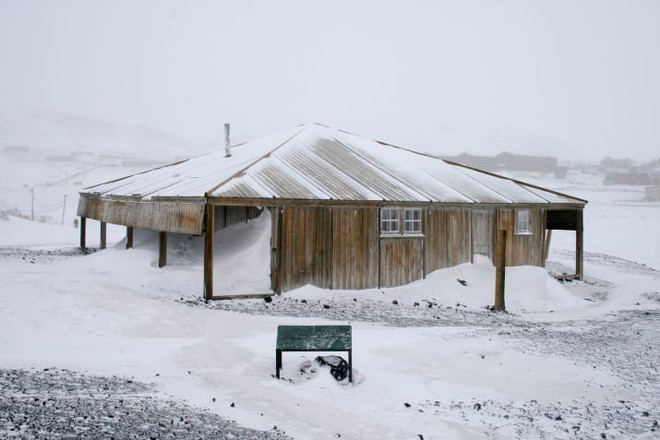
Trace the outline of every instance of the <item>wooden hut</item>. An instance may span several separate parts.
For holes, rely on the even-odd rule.
[[[105,223],[127,225],[127,246],[132,246],[132,227],[160,231],[160,264],[166,264],[167,233],[205,235],[204,297],[213,298],[213,264],[214,232],[229,225],[252,218],[267,208],[272,214],[271,288],[279,293],[310,283],[327,289],[357,289],[398,286],[420,279],[435,270],[472,261],[475,254],[494,256],[496,229],[508,230],[506,264],[543,266],[545,262],[549,229],[576,230],[576,276],[582,277],[582,214],[586,201],[575,197],[472,168],[435,157],[318,124],[307,124],[288,131],[232,147],[230,154],[221,151],[90,187],[81,192],[78,213],[81,217],[81,247],[85,246],[85,218],[101,221],[103,248]]]

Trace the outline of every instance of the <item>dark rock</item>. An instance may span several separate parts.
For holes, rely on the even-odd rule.
[[[396,299],[392,301],[393,306],[394,305],[398,305],[399,304],[397,300]]]
[[[477,403],[474,404],[473,408],[478,411],[481,410],[482,406],[481,404],[477,402]]]
[[[461,279],[457,279],[458,283],[464,286],[467,286],[467,281]]]
[[[266,296],[265,298],[264,296],[264,301],[267,303],[271,303],[273,300],[271,296]]]
[[[323,307],[325,309],[330,309],[330,305],[324,304]]]
[[[410,408],[411,406],[411,404],[407,402],[405,402],[404,405],[406,408]]]

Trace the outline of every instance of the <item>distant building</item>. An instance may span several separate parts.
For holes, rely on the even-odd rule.
[[[29,156],[30,150],[29,146],[21,145],[8,145],[3,148],[3,152],[5,156],[9,157],[18,158],[25,158]]]
[[[650,186],[646,187],[645,194],[645,201],[654,202],[660,202],[660,185],[653,185],[655,186]]]
[[[496,172],[499,171],[508,171],[531,172],[550,174],[555,173],[557,166],[557,157],[541,156],[521,155],[505,152],[503,152],[495,156],[480,156],[463,153],[459,155],[451,157],[442,157],[445,159],[458,163],[483,170]]]
[[[461,164],[487,171],[496,171],[498,167],[496,157],[490,156],[483,156],[473,155],[466,153],[462,153],[456,156],[447,156],[442,158]]]
[[[611,172],[606,174],[604,179],[603,184],[608,185],[651,185],[651,177],[648,173],[638,172]]]
[[[533,172],[548,173],[554,173],[557,162],[557,157],[520,155],[504,152],[496,156],[497,165],[499,170]]]
[[[628,170],[632,169],[633,165],[632,159],[627,158],[615,159],[608,157],[604,157],[606,158],[602,159],[600,164],[603,171],[617,170]]]

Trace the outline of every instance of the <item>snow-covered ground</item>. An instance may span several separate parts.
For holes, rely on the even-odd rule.
[[[145,232],[136,237],[136,249],[124,250],[122,228],[113,228],[108,250],[84,254],[76,250],[78,231],[71,226],[46,225],[12,217],[0,221],[0,421],[0,436],[116,435],[121,436],[264,438],[332,439],[621,438],[657,438],[660,415],[656,402],[660,387],[658,343],[660,339],[660,231],[657,226],[660,204],[642,204],[635,188],[605,188],[578,180],[553,187],[591,200],[585,212],[585,282],[559,283],[538,267],[507,268],[506,315],[486,309],[493,301],[494,269],[484,260],[435,272],[424,280],[398,288],[361,291],[327,291],[308,286],[272,299],[206,303],[202,299],[202,240],[190,237],[172,237],[167,267],[158,270],[155,235]],[[326,371],[300,374],[300,366],[315,354],[285,353],[283,380],[273,379],[276,325],[350,323],[353,327],[355,385],[335,381]],[[268,218],[262,218],[223,231],[217,241],[216,290],[225,293],[261,292],[268,288]],[[574,234],[554,234],[549,269],[555,272],[572,271]],[[99,239],[91,221],[88,242]],[[97,414],[93,422],[79,416]],[[203,431],[205,424],[217,431]]]

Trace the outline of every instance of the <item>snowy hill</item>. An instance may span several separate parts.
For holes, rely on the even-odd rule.
[[[53,155],[67,155],[72,153],[85,154],[105,154],[119,156],[139,157],[145,159],[188,157],[200,153],[199,147],[185,140],[164,131],[142,126],[124,126],[108,122],[61,112],[21,109],[0,108],[0,146],[28,146],[30,151]]]
[[[122,125],[60,112],[0,107],[0,211],[11,211],[15,214],[30,217],[50,223],[71,222],[74,216],[79,190],[92,184],[117,178],[200,154],[204,148],[169,133],[148,127]]]

